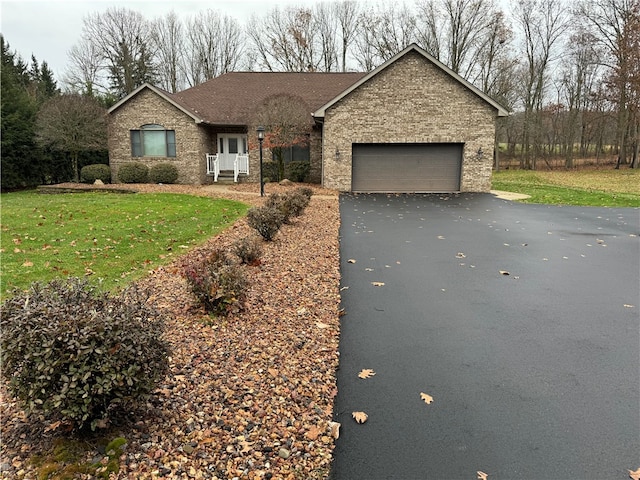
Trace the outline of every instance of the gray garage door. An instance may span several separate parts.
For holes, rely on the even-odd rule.
[[[452,192],[459,191],[463,148],[463,144],[449,143],[432,143],[428,144],[353,144],[352,161],[352,192],[389,192],[400,193],[423,192]]]

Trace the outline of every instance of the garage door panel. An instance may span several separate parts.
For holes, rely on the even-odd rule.
[[[459,191],[463,144],[353,144],[352,190],[358,192],[446,192]]]

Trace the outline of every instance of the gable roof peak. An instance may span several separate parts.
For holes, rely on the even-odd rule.
[[[412,43],[366,75],[361,79],[339,95],[313,113],[314,117],[321,118],[325,116],[326,110],[363,84],[393,64],[406,55],[411,52],[416,52],[459,83],[496,109],[498,116],[508,116],[509,114],[505,108],[482,91],[441,62],[415,43]]]

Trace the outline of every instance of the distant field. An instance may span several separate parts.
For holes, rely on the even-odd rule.
[[[173,258],[223,230],[247,211],[247,206],[239,202],[176,194],[140,194],[84,193],[44,195],[33,192],[2,193],[0,251],[2,255],[0,296],[4,298],[15,287],[25,289],[33,281],[48,281],[56,277],[73,276],[86,276],[109,290],[128,283],[160,265],[169,263]]]
[[[505,170],[494,173],[492,179],[492,189],[509,191],[531,195],[525,202],[576,205],[609,206],[640,207],[640,169],[634,169],[622,168],[618,170],[609,168],[602,169],[571,171],[541,171]]]

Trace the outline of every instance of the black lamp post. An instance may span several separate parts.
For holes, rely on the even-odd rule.
[[[264,138],[265,129],[263,126],[259,126],[256,128],[259,144],[259,148],[260,154],[259,152],[260,166],[260,197],[264,196],[263,170],[263,153],[262,146]]]

